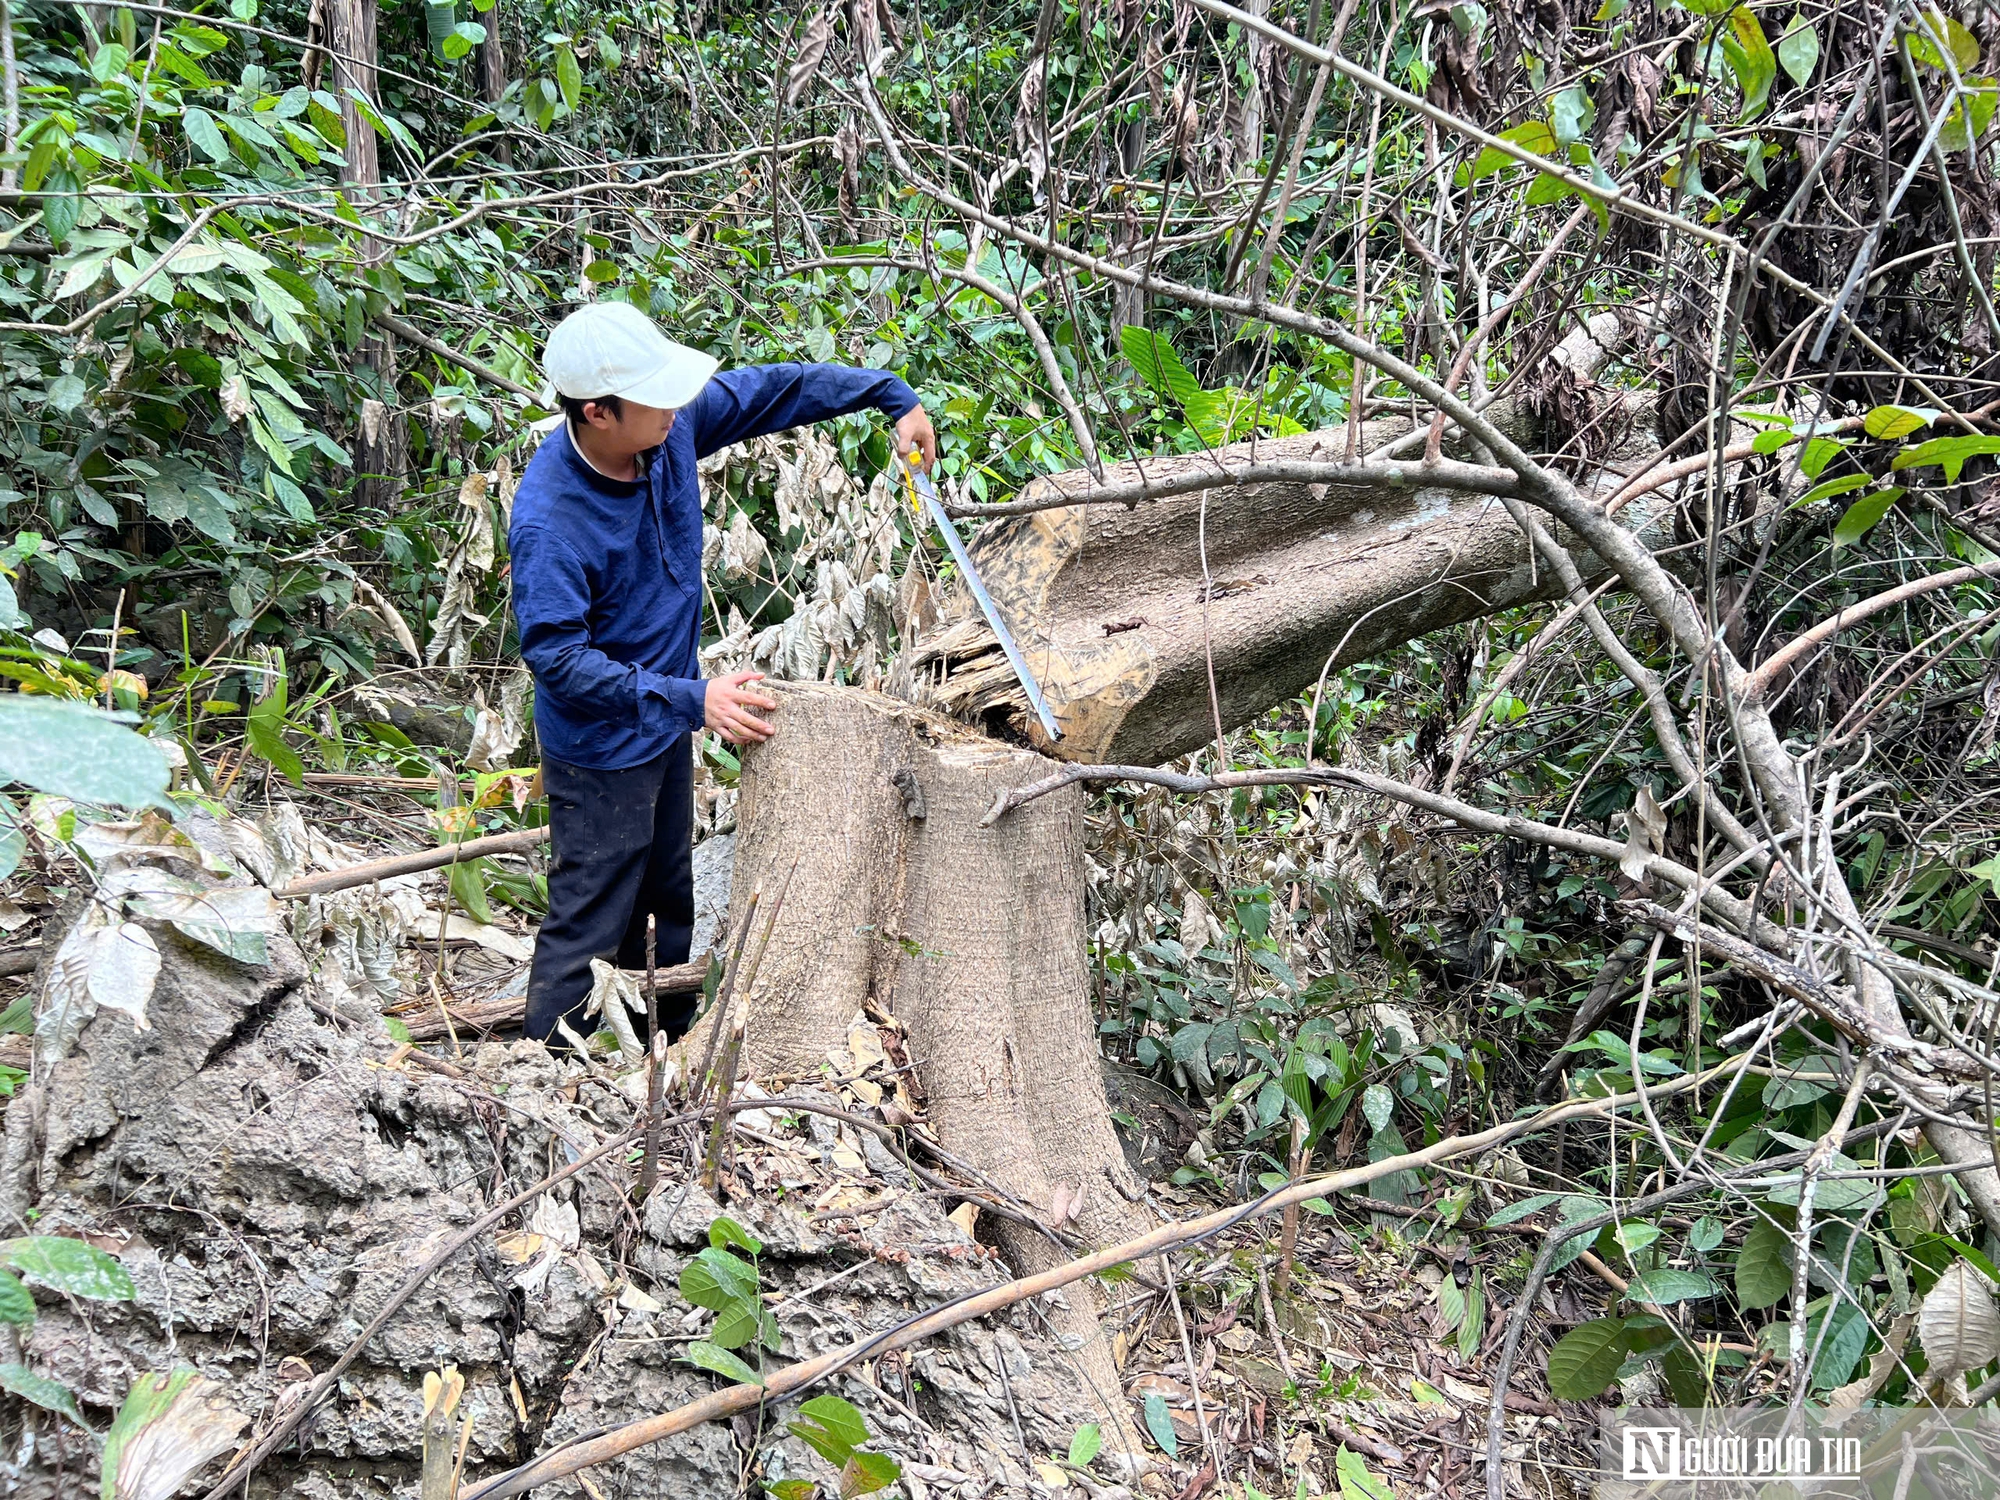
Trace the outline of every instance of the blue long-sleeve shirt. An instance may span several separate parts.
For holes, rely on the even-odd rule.
[[[513,600],[523,656],[536,680],[536,733],[547,758],[590,769],[623,769],[652,760],[678,736],[703,724],[705,685],[700,676],[702,510],[697,460],[738,441],[872,407],[897,420],[920,403],[908,384],[889,372],[819,364],[777,364],[720,371],[678,415],[662,446],[640,457],[643,479],[625,483],[601,475],[577,452],[565,424],[549,434],[530,461],[515,497],[509,531]]]

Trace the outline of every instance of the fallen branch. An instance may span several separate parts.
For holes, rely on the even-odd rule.
[[[1794,964],[1758,948],[1722,930],[1646,901],[1624,904],[1636,918],[1690,945],[1696,945],[1800,1003],[1866,1051],[1904,1055],[1924,1069],[1971,1078],[1985,1078],[1987,1072],[1961,1050],[1939,1047],[1904,1034],[1891,1034],[1869,1017],[1857,998],[1836,990]]]
[[[692,1428],[754,1410],[769,1401],[800,1392],[856,1362],[916,1344],[936,1334],[1114,1268],[1160,1256],[1307,1199],[1371,1182],[1394,1173],[1486,1151],[1520,1136],[1575,1118],[1596,1117],[1639,1100],[1636,1092],[1599,1099],[1570,1101],[1482,1132],[1445,1138],[1422,1150],[1284,1185],[1256,1200],[1156,1230],[1138,1238],[1030,1276],[958,1298],[871,1337],[771,1373],[762,1385],[743,1384],[725,1387],[675,1409],[638,1420],[552,1451],[469,1490],[463,1500],[506,1500]],[[1689,1090],[1727,1073],[1737,1060],[1645,1089],[1648,1097],[1665,1097]]]
[[[280,899],[297,899],[314,895],[326,894],[407,874],[423,872],[485,856],[526,851],[548,840],[549,830],[545,827],[477,838],[430,850],[382,858],[295,880],[272,893]]]
[[[1925,593],[2000,575],[2000,560],[1925,575],[1846,607],[1797,636],[1747,674],[1742,685],[1745,695],[1754,699],[1766,693],[1785,671],[1805,655],[1835,638],[1841,631]]]
[[[1520,493],[1520,481],[1511,471],[1446,460],[1434,464],[1389,462],[1355,463],[1287,459],[1204,465],[1164,478],[1098,482],[1068,488],[1047,475],[1031,483],[1027,496],[1011,502],[946,506],[949,513],[961,519],[981,519],[1033,513],[1068,506],[1118,504],[1130,506],[1198,492],[1274,482],[1404,490],[1439,489],[1512,497]],[[1143,469],[1144,458],[1132,462]]]
[[[1093,765],[1071,764],[1038,780],[1001,792],[979,825],[987,828],[1020,806],[1080,781],[1130,781],[1159,785],[1187,794],[1261,786],[1290,785],[1342,787],[1398,801],[1479,832],[1499,835],[1617,862],[1629,856],[1625,842],[1481,808],[1389,778],[1344,767],[1277,769],[1199,776],[1134,765]],[[1645,856],[1646,872],[1680,889],[1699,891],[1702,904],[1723,920],[1775,951],[1790,951],[1790,934],[1754,913],[1749,904],[1721,889],[1712,878],[1656,853]]]

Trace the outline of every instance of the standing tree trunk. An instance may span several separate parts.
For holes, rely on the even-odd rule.
[[[346,141],[342,179],[358,212],[368,214],[378,198],[381,179],[377,137],[348,91],[356,90],[378,108],[376,0],[329,0],[328,42],[333,88],[339,99]],[[370,393],[360,401],[355,459],[357,500],[368,509],[387,510],[400,493],[404,456],[402,419],[395,406],[395,349],[386,337],[368,337],[355,352],[355,370]],[[362,258],[372,265],[388,257],[388,245],[371,237],[363,239]]]
[[[507,82],[500,22],[501,14],[497,0],[482,17],[486,35],[479,48],[479,63],[482,100],[496,109],[504,96]],[[503,166],[511,169],[513,165],[512,139],[504,136],[497,144],[494,155]]]
[[[9,155],[15,152],[20,131],[19,114],[18,76],[13,33],[11,0],[0,0],[0,150]],[[0,189],[13,190],[17,180],[17,168],[9,166],[0,169]]]
[[[977,826],[999,792],[1047,774],[1053,762],[887,696],[824,685],[769,684],[780,698],[776,735],[743,758],[735,889],[788,892],[749,1005],[748,1048],[756,1076],[818,1076],[870,1001],[902,1024],[931,1122],[942,1143],[1042,1219],[1094,1244],[1115,1243],[1148,1227],[1113,1128],[1102,1082],[1086,956],[1081,792],[1074,789],[1036,801],[989,830]],[[1117,1373],[1091,1291],[1079,1288],[1045,1311],[1076,1355],[1114,1428],[1132,1441]],[[1071,1253],[1034,1228],[995,1218],[995,1239],[1023,1274],[1067,1259]]]
[[[381,180],[376,136],[346,90],[357,89],[378,110],[376,56],[376,0],[331,0],[328,46],[331,55],[333,90],[340,102],[342,124],[346,135],[342,181],[351,187],[355,199],[372,200]]]

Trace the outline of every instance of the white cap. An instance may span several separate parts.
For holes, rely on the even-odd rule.
[[[608,301],[585,305],[565,318],[550,335],[544,351],[544,369],[559,395],[583,400],[615,395],[649,407],[673,410],[689,404],[719,366],[714,357],[668,340],[652,320],[626,302]]]

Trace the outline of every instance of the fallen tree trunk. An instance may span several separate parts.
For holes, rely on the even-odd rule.
[[[1214,739],[1217,728],[1232,729],[1309,688],[1326,673],[1451,625],[1563,592],[1505,509],[1506,473],[1458,461],[1426,466],[1418,455],[1349,462],[1344,428],[1113,465],[1100,482],[1078,472],[1037,480],[971,543],[970,554],[1029,662],[1063,733],[1051,744],[1027,711],[1025,696],[977,609],[957,593],[947,601],[944,626],[909,649],[892,680],[898,692],[957,717],[1006,728],[1065,760],[1159,764]],[[1608,499],[1638,453],[1623,445],[1645,398],[1585,393],[1581,406],[1602,434],[1592,491]],[[1619,338],[1619,320],[1605,313],[1568,339],[1550,364],[1574,389],[1604,365]],[[1359,453],[1382,455],[1420,447],[1424,431],[1399,420],[1366,424]],[[1621,509],[1620,523],[1639,532],[1655,527],[1667,504],[1656,492]],[[1510,408],[1500,423],[1537,447],[1538,423]],[[1566,537],[1588,582],[1608,569],[1573,538]],[[1019,508],[1098,496],[1137,501],[1145,504],[1077,503],[1020,515]]]

